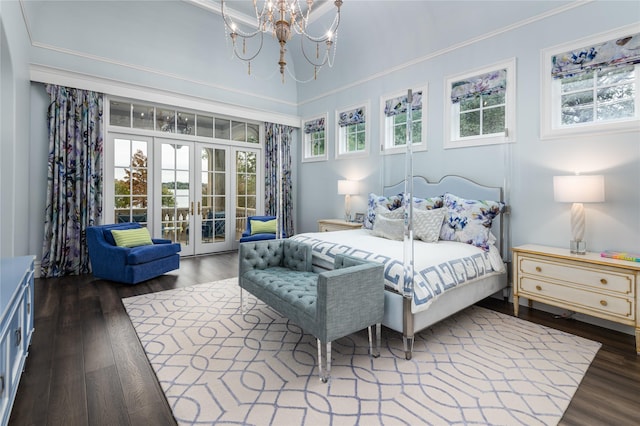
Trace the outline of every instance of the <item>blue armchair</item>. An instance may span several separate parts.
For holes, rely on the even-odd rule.
[[[129,248],[117,246],[111,231],[141,228],[140,223],[121,223],[116,224],[87,227],[86,235],[92,272],[95,277],[130,284],[135,284],[155,277],[179,268],[179,254],[181,247],[179,243],[174,243],[166,239],[152,239],[153,244]]]
[[[260,233],[252,234],[251,221],[256,221],[256,220],[264,222],[277,219],[275,216],[248,216],[246,222],[246,228],[242,235],[240,239],[240,243],[244,242],[275,239],[277,235],[274,233]],[[281,234],[282,238],[287,238],[287,237],[283,230]]]

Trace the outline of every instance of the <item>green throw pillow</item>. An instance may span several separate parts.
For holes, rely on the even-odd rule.
[[[250,220],[251,230],[251,234],[271,233],[276,234],[276,219],[266,221],[254,220]]]
[[[112,230],[111,232],[113,236],[117,246],[124,247],[134,247],[153,244],[148,229],[143,227],[144,228],[139,228],[123,230]]]

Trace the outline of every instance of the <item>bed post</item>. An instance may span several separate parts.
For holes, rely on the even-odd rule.
[[[412,357],[413,346],[414,340],[414,327],[412,309],[411,305],[412,299],[408,297],[403,297],[403,343],[405,354],[405,358],[409,361]]]

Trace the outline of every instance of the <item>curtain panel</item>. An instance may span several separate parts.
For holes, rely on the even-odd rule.
[[[365,116],[364,107],[357,108],[339,113],[339,117],[338,126],[343,127],[356,124],[365,123],[366,119]]]
[[[102,216],[102,182],[103,168],[102,164],[103,142],[103,95],[99,93],[47,84],[46,90],[50,98],[48,113],[49,152],[48,161],[48,182],[44,224],[44,235],[41,273],[42,277],[55,277],[90,273],[90,264],[85,232],[87,227],[99,223]]]
[[[625,66],[640,63],[640,33],[636,33],[628,36],[581,48],[562,53],[552,56],[552,67],[551,74],[554,79],[571,77],[581,75],[599,69],[610,67]]]
[[[481,95],[489,95],[497,93],[506,93],[507,69],[502,69],[472,77],[468,79],[457,81],[452,84],[451,99],[452,103],[458,103],[463,100],[475,97]]]
[[[325,117],[321,117],[316,119],[304,122],[304,133],[307,134],[323,131],[325,130]]]
[[[390,99],[385,102],[385,107],[384,112],[386,117],[391,117],[399,114],[406,113],[408,100],[406,95]],[[421,110],[422,108],[422,91],[412,93],[412,103],[411,105],[412,111]]]
[[[281,124],[265,123],[265,214],[276,216],[280,212],[282,227],[287,236],[294,235],[294,213],[292,195],[292,184],[291,141],[293,128]],[[278,205],[281,200],[281,208],[279,212]]]

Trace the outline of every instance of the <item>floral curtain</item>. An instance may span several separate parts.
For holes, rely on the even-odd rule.
[[[325,130],[325,117],[321,117],[316,119],[304,122],[304,133],[307,134],[323,131]]]
[[[390,117],[407,112],[407,94],[399,97],[388,99],[385,103],[385,111],[384,109],[385,116]],[[422,91],[412,92],[412,111],[414,111],[422,109]]]
[[[359,107],[351,110],[345,111],[339,113],[339,117],[338,126],[343,127],[356,124],[365,123],[366,118],[365,117],[364,107]]]
[[[489,95],[497,93],[502,93],[506,92],[507,73],[507,69],[502,69],[483,74],[452,83],[451,98],[452,103],[458,103],[462,100],[475,97],[481,95]]]
[[[265,211],[267,215],[276,215],[278,211],[278,204],[280,200],[282,201],[281,216],[281,221],[283,230],[287,236],[294,235],[294,216],[292,196],[292,183],[291,172],[292,168],[291,159],[291,139],[293,128],[285,125],[270,123],[265,123],[265,200]],[[280,150],[281,162],[279,156],[278,144],[280,144]]]
[[[552,57],[552,69],[551,73],[554,78],[565,78],[579,75],[599,69],[616,66],[625,66],[640,63],[640,33],[635,33],[628,36],[558,54]]]
[[[50,98],[48,113],[49,148],[47,198],[45,211],[43,252],[41,271],[42,277],[53,277],[82,274],[91,272],[85,233],[86,227],[99,223],[102,213],[103,97],[100,93],[52,85],[45,85]]]

